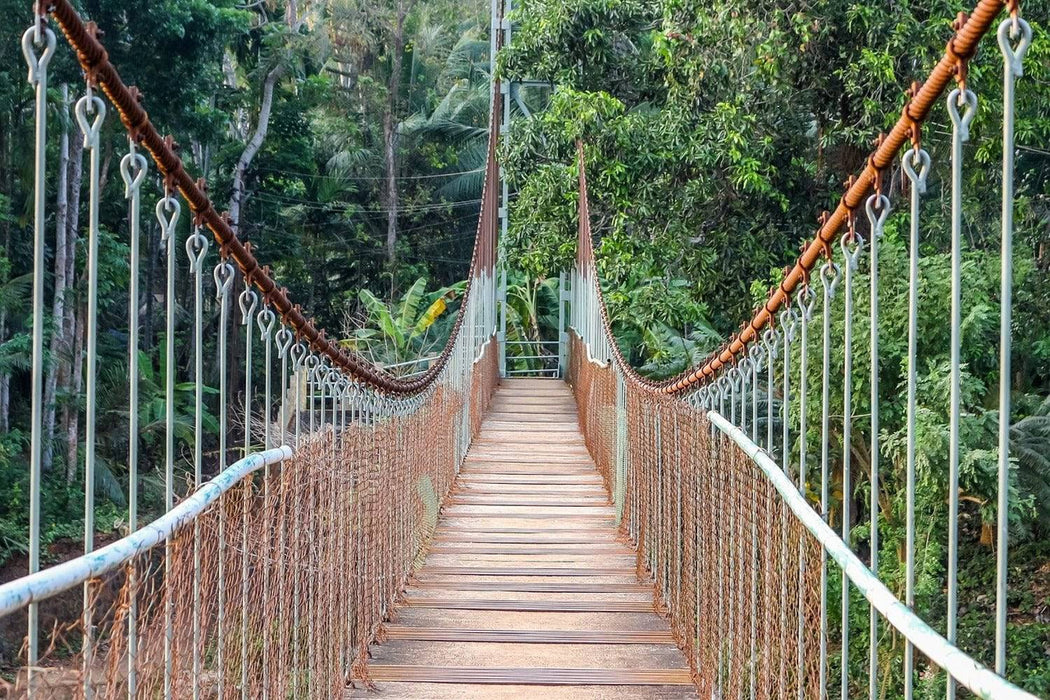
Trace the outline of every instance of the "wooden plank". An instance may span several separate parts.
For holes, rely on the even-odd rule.
[[[576,416],[566,417],[537,414],[509,413],[490,412],[487,417],[494,421],[516,423],[550,423],[576,426],[578,424]]]
[[[586,698],[695,697],[690,669],[674,642],[668,623],[654,612],[652,581],[638,579],[635,552],[622,541],[607,491],[580,434],[571,391],[563,382],[518,379],[505,382],[499,389],[440,514],[424,565],[413,575],[400,601],[399,624],[384,625],[384,644],[373,651],[367,677],[381,685],[368,696],[466,698],[555,696],[569,700]],[[448,659],[461,659],[475,665],[447,666]],[[559,687],[568,687],[570,695],[558,695]]]
[[[565,395],[555,395],[551,396],[543,395],[532,395],[528,393],[506,392],[502,391],[498,393],[490,404],[490,406],[494,405],[505,404],[511,406],[520,407],[534,405],[552,405],[567,406],[575,410],[576,406],[575,401],[571,394]]]
[[[563,474],[558,473],[545,475],[539,474],[507,474],[494,471],[486,473],[479,472],[473,473],[465,473],[461,471],[458,483],[462,485],[473,484],[507,484],[553,486],[576,485],[587,485],[596,484],[600,486],[603,482],[597,473]]]
[[[557,497],[552,494],[551,483],[539,483],[527,484],[470,482],[462,479],[456,485],[455,492],[459,494],[475,496],[485,495],[490,496],[541,496]],[[577,498],[608,498],[608,493],[601,487],[600,483],[584,483],[580,484],[564,483],[559,484],[558,489],[568,497]]]
[[[489,430],[501,430],[522,432],[526,432],[539,435],[546,434],[553,432],[563,432],[567,433],[578,434],[579,430],[579,426],[571,423],[555,423],[545,424],[531,423],[527,425],[513,421],[485,419],[482,424],[482,432]]]
[[[406,607],[441,609],[476,610],[494,610],[540,612],[647,612],[654,611],[654,601],[592,600],[532,600],[500,599],[466,599],[405,596],[403,603]]]
[[[459,683],[533,685],[624,685],[639,686],[662,685],[692,685],[692,676],[688,669],[629,669],[575,668],[546,668],[421,666],[372,664],[367,668],[372,681],[403,681],[433,683]]]
[[[463,543],[478,544],[514,544],[543,545],[593,545],[597,547],[610,545],[623,546],[611,533],[593,536],[586,538],[570,536],[566,537],[555,535],[541,535],[525,536],[493,534],[471,534],[445,530],[442,534],[433,536],[432,542],[435,546],[443,544]]]
[[[455,547],[445,546],[432,546],[428,554],[468,554],[472,555],[493,554],[520,555],[524,556],[535,555],[597,555],[610,556],[614,555],[629,556],[633,554],[622,545],[613,543],[603,545],[588,543],[575,548],[571,547],[562,547],[540,544],[532,544],[526,547],[490,546],[481,546],[473,544]]]
[[[588,498],[582,498],[574,495],[571,500],[559,501],[550,497],[540,499],[521,496],[511,496],[504,498],[499,498],[492,495],[483,495],[472,497],[465,495],[456,495],[449,501],[449,505],[462,505],[512,507],[606,507],[610,506],[609,499],[603,496]]]
[[[474,526],[462,524],[452,524],[440,521],[435,534],[437,535],[443,532],[453,532],[459,534],[476,534],[491,535],[506,534],[540,536],[548,534],[569,533],[581,536],[594,536],[604,534],[616,536],[617,532],[614,528],[600,527],[590,527],[571,525],[565,526],[523,527]]]
[[[495,630],[441,627],[412,627],[392,624],[384,626],[383,635],[388,639],[395,640],[449,642],[518,643],[553,644],[674,644],[673,638],[668,630],[655,631],[585,630]]]
[[[518,581],[497,581],[460,578],[442,578],[436,577],[415,581],[412,587],[420,589],[480,592],[604,594],[625,593],[652,593],[652,587],[637,583],[596,583],[572,581],[538,581],[534,580]]]

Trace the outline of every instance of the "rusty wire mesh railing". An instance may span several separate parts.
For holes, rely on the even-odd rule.
[[[28,630],[6,691],[10,696],[335,698],[353,677],[368,683],[367,650],[427,541],[498,376],[494,277],[496,213],[495,119],[490,134],[484,193],[466,292],[448,343],[426,370],[403,380],[343,351],[305,316],[207,200],[204,183],[190,179],[170,137],[160,137],[142,108],[138,91],[124,85],[93,30],[66,0],[40,1],[21,43],[36,94],[35,228],[29,576],[0,585],[0,622]],[[59,45],[48,19],[61,28],[85,72],[86,89],[74,112],[90,155],[87,287],[84,555],[41,571],[41,433],[48,138],[47,66]],[[97,549],[94,542],[95,434],[98,395],[100,145],[108,102],[117,110],[130,138],[120,167],[129,207],[129,238],[128,536]],[[166,261],[166,340],[162,358],[143,357],[138,348],[140,206],[149,168],[148,153],[165,184],[156,206]],[[138,362],[154,362],[164,375],[164,465],[165,514],[147,525],[139,523]],[[176,395],[192,385],[193,402],[186,487],[180,484],[176,434],[188,434],[175,412]],[[176,329],[183,326],[176,280],[187,274],[191,371],[176,364]],[[206,388],[205,293],[216,295],[215,346],[217,388]],[[227,346],[232,333],[243,333],[245,358],[239,374],[228,363]],[[217,449],[205,454],[204,419],[209,410],[217,417]],[[246,284],[238,296],[242,327],[232,327],[236,263]],[[193,214],[188,227],[182,219],[183,199]],[[206,228],[220,246],[212,259]],[[244,386],[230,387],[231,376],[244,376]],[[500,92],[495,90],[492,114],[500,111]],[[240,391],[243,407],[231,405]]]
[[[637,546],[639,573],[651,576],[677,639],[689,658],[702,697],[796,698],[914,696],[918,681],[944,671],[946,697],[953,698],[959,685],[980,697],[1032,698],[1005,678],[1009,472],[1014,118],[1015,87],[1032,34],[1014,2],[997,30],[1004,84],[1003,135],[999,445],[995,585],[986,592],[996,600],[994,657],[987,668],[957,646],[959,467],[960,460],[961,216],[963,144],[976,108],[976,97],[966,82],[966,65],[1005,7],[1001,0],[981,0],[970,17],[961,16],[942,60],[912,95],[895,129],[881,137],[862,174],[851,180],[835,213],[823,216],[816,236],[744,330],[703,363],[670,380],[655,383],[637,374],[626,362],[613,338],[594,262],[582,144],[579,150],[580,214],[577,266],[572,275],[572,341],[569,371],[586,440],[616,504],[624,534]],[[945,103],[952,122],[951,235],[952,248],[948,548],[945,582],[948,621],[943,636],[914,613],[915,537],[917,307],[922,198],[931,159],[919,140],[920,127],[953,78],[959,82]],[[907,522],[904,590],[899,598],[879,579],[879,456],[887,447],[879,426],[878,242],[891,205],[882,178],[910,139],[900,161],[910,184],[909,338],[907,356]],[[831,489],[851,495],[851,441],[870,437],[870,534],[859,558],[850,545],[854,522],[847,496],[833,512]],[[864,416],[855,409],[854,368],[871,371],[871,410]],[[865,607],[867,639],[850,639],[850,610],[858,594]],[[870,325],[867,348],[857,343],[861,324]],[[845,409],[832,414],[833,383]],[[848,660],[863,648],[863,674]],[[808,285],[811,270],[817,271],[823,294]],[[866,317],[856,309],[862,294],[869,296]],[[862,265],[871,290],[855,284]],[[887,664],[878,660],[880,642],[891,657]],[[846,359],[831,362],[833,345]]]

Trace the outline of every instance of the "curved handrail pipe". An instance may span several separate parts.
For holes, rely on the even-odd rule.
[[[198,489],[165,515],[125,537],[95,551],[0,586],[0,619],[32,603],[45,600],[118,568],[163,542],[179,529],[195,519],[244,478],[268,465],[275,464],[292,457],[292,447],[282,446],[249,455],[239,460]]]
[[[934,663],[977,696],[986,700],[1040,700],[998,675],[952,644],[920,618],[884,585],[808,503],[776,462],[741,430],[716,411],[707,411],[707,418],[754,462],[773,486],[792,513],[835,562],[850,581],[893,627]]]

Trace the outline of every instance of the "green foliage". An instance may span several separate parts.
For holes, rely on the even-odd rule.
[[[377,364],[394,365],[438,353],[446,344],[455,314],[449,306],[461,297],[466,283],[460,283],[426,293],[427,280],[419,277],[395,303],[387,304],[365,288],[359,292],[362,307],[366,315],[358,328],[353,328],[347,339],[341,341],[344,346],[368,357]],[[398,368],[403,373],[411,373],[426,366],[411,366]]]
[[[517,270],[507,272],[506,285],[506,330],[508,370],[530,370],[549,369],[556,364],[558,354],[556,346],[550,343],[559,340],[558,315],[559,293],[559,278],[531,277]]]

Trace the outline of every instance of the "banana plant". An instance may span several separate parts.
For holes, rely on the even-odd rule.
[[[519,271],[511,271],[508,275],[506,296],[507,312],[507,340],[512,344],[508,345],[508,357],[514,364],[514,369],[540,369],[544,360],[514,360],[514,356],[530,356],[549,355],[556,358],[558,353],[540,342],[558,340],[558,282],[557,278],[531,277]]]
[[[426,292],[427,278],[419,277],[396,302],[388,304],[367,289],[359,291],[358,299],[365,316],[361,327],[356,328],[341,343],[345,348],[364,354],[377,364],[388,366],[401,364],[437,353],[445,345],[455,316],[448,312],[461,297],[466,283],[461,282],[430,292]],[[405,374],[423,367],[405,367]]]

